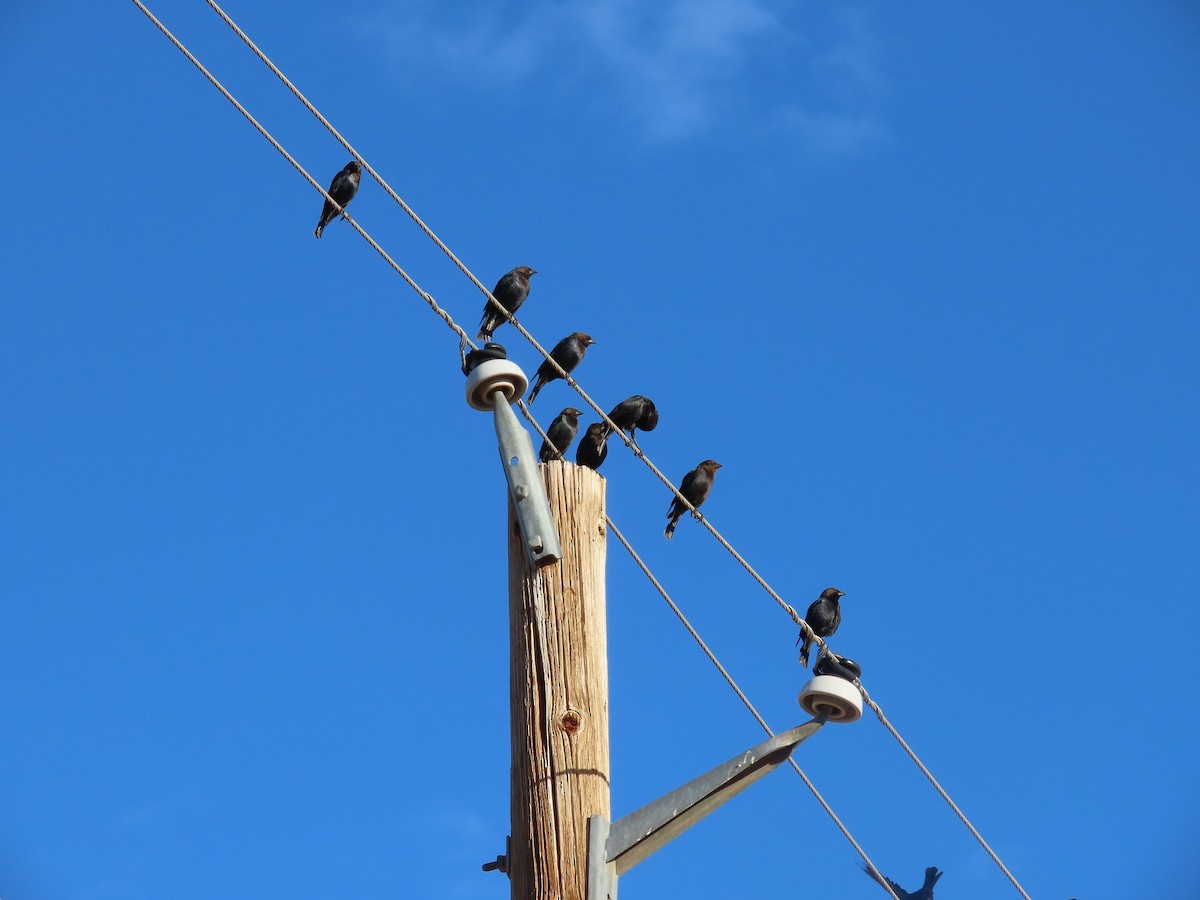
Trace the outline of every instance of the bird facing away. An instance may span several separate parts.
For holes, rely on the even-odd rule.
[[[723,465],[711,459],[702,462],[685,476],[678,491],[696,508],[703,504],[711,490],[717,469]],[[679,519],[689,510],[678,497],[674,497],[667,513],[669,522],[664,532],[666,538],[671,539]]]
[[[550,352],[550,356],[568,375],[582,361],[588,347],[596,343],[590,336],[582,332],[574,332],[558,342]],[[528,401],[531,406],[541,388],[549,382],[563,377],[553,367],[547,359],[541,363],[536,373],[532,389]]]
[[[840,598],[845,594],[834,586],[824,590],[818,598],[809,607],[804,620],[815,634],[822,638],[827,638],[837,631],[841,621]],[[812,640],[808,633],[802,629],[797,641],[801,646],[799,657],[800,664],[807,668]]]
[[[361,166],[359,162],[352,160],[340,171],[335,176],[329,187],[328,193],[338,205],[344,209],[355,196],[359,188],[361,177]],[[324,203],[319,222],[314,232],[316,238],[321,239],[324,228],[340,214],[344,215],[331,200],[327,198]]]
[[[584,437],[580,439],[576,454],[576,463],[597,470],[606,458],[607,452],[606,436],[601,422],[589,425]]]
[[[905,891],[895,882],[872,869],[863,862],[862,867],[864,872],[878,883],[889,886],[899,900],[934,900],[934,887],[936,883],[944,873],[939,871],[936,867],[928,867],[925,871],[924,883],[919,890],[911,893]]]
[[[509,314],[513,315],[526,299],[530,291],[530,277],[537,272],[528,266],[518,266],[502,277],[491,292],[493,296]],[[485,304],[480,324],[480,330],[476,340],[491,340],[493,331],[508,319],[488,300]]]
[[[539,454],[540,462],[547,462],[552,459],[561,458],[574,439],[577,433],[581,411],[575,408],[567,407],[554,419],[547,430],[547,439],[543,441]]]
[[[621,431],[628,431],[633,447],[638,447],[635,435],[636,430],[651,431],[657,426],[659,419],[658,412],[653,401],[643,395],[634,395],[620,402],[607,416]],[[612,430],[605,422],[606,434]]]

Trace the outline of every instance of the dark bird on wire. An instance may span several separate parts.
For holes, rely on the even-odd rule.
[[[928,867],[925,871],[924,883],[920,889],[914,892],[906,892],[895,882],[863,863],[862,868],[864,872],[878,883],[889,886],[899,900],[934,900],[934,886],[944,873],[939,871],[936,867]]]
[[[716,472],[723,465],[713,460],[709,459],[702,462],[685,476],[678,491],[696,508],[703,504],[710,493]],[[664,532],[667,539],[671,539],[679,519],[689,510],[678,497],[674,497],[667,514],[670,520]]]
[[[547,439],[543,441],[540,449],[539,458],[541,462],[546,462],[563,456],[576,436],[579,424],[579,417],[583,413],[575,408],[567,407],[554,419],[547,430]]]
[[[657,426],[659,419],[658,412],[653,401],[643,395],[634,395],[619,403],[607,416],[620,430],[628,432],[634,447],[638,447],[635,435],[636,430],[651,431]],[[605,422],[606,434],[612,429]]]
[[[550,357],[569,374],[582,361],[588,347],[596,343],[590,336],[582,332],[574,332],[558,342],[550,352]],[[544,360],[537,370],[528,402],[531,406],[541,388],[549,382],[563,377],[553,367],[549,360]]]
[[[492,295],[510,315],[515,315],[516,310],[523,304],[530,292],[530,277],[537,272],[528,266],[518,266],[502,277],[492,291]],[[488,300],[485,304],[480,324],[480,330],[476,340],[490,341],[493,331],[508,319]]]
[[[359,188],[361,177],[361,166],[359,162],[352,160],[335,176],[329,187],[328,194],[344,209],[355,196]],[[340,214],[344,215],[328,197],[324,202],[320,219],[314,233],[319,240],[322,236],[324,228]]]
[[[589,425],[584,437],[580,439],[576,454],[576,463],[597,470],[604,461],[607,454],[606,436],[601,422]]]
[[[815,634],[823,639],[836,633],[841,621],[840,598],[845,594],[834,586],[824,590],[818,598],[809,607],[804,620]],[[812,640],[808,633],[802,630],[797,642],[801,647],[799,658],[801,665],[807,668]]]

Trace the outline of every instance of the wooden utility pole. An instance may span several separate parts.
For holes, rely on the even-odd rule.
[[[509,529],[510,671],[512,765],[511,776],[511,842],[506,856],[513,900],[585,900],[587,869],[587,821],[593,815],[611,816],[610,801],[605,572],[606,536],[604,480],[593,470],[556,459],[540,467],[562,548],[562,560],[542,568],[532,567],[510,504]]]

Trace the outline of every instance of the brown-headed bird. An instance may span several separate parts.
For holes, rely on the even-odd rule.
[[[509,315],[513,315],[528,297],[530,290],[530,277],[537,272],[528,266],[518,266],[509,272],[500,279],[491,293]],[[493,331],[508,319],[488,300],[485,304],[480,324],[480,330],[476,340],[490,341]]]
[[[553,420],[546,432],[547,438],[541,445],[539,456],[540,462],[547,462],[552,459],[561,458],[569,447],[577,433],[581,411],[575,408],[567,407]]]
[[[577,446],[576,463],[597,470],[606,458],[607,452],[606,437],[602,423],[594,423],[588,426],[585,436],[581,438]]]
[[[934,900],[934,887],[936,883],[944,873],[939,871],[936,867],[928,867],[925,871],[924,885],[916,892],[906,892],[895,882],[863,863],[862,867],[863,871],[881,885],[887,884],[899,900]]]
[[[805,621],[817,637],[826,638],[833,635],[837,630],[841,621],[840,599],[845,593],[834,587],[829,587],[810,605],[805,617]],[[807,669],[812,639],[803,628],[796,642],[801,645],[799,660],[802,666]]]
[[[338,205],[344,209],[355,196],[359,188],[361,179],[361,166],[359,162],[352,160],[335,176],[329,187],[328,194],[337,205],[329,199],[325,199],[320,219],[314,233],[316,238],[321,239],[324,228],[340,214],[344,215],[344,212],[338,210]]]
[[[569,374],[582,360],[588,347],[596,343],[590,336],[582,332],[574,332],[558,342],[550,352],[550,358]],[[563,377],[554,368],[549,360],[544,360],[535,375],[533,386],[527,402],[532,405],[539,391],[549,382]]]
[[[633,395],[620,403],[608,414],[608,418],[622,431],[628,431],[633,446],[638,447],[635,435],[636,430],[651,431],[657,426],[659,419],[658,412],[653,401],[643,395]],[[606,433],[611,430],[605,422]]]
[[[723,465],[711,459],[702,462],[685,476],[678,491],[696,508],[703,504],[711,490],[715,476],[715,471]],[[665,537],[671,539],[679,519],[689,510],[678,497],[674,497],[667,514],[669,522],[664,532]]]

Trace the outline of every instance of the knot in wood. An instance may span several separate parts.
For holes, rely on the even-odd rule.
[[[582,714],[578,711],[570,708],[559,717],[559,726],[567,735],[574,735],[582,729],[583,725]]]

